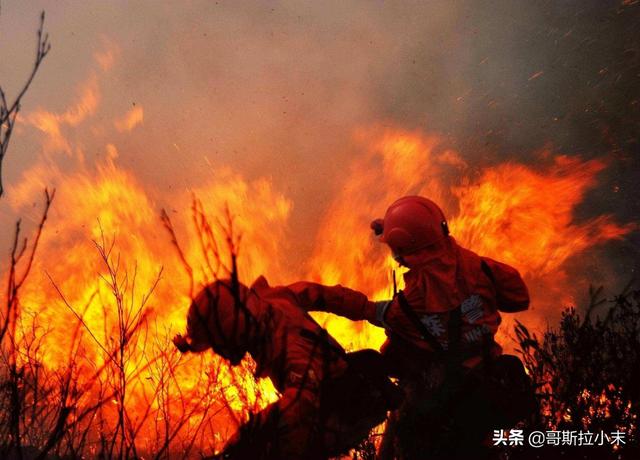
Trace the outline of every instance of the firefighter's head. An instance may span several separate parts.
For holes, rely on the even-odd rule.
[[[220,280],[206,286],[194,299],[189,310],[187,322],[187,339],[190,351],[202,351],[210,347],[218,354],[227,359],[233,365],[237,365],[249,349],[256,332],[256,322],[251,312],[247,309],[246,302],[249,291],[246,286],[236,281],[226,280]]]
[[[389,246],[395,259],[401,262],[403,258],[436,244],[444,239],[449,235],[449,231],[445,216],[440,208],[432,201],[426,198],[418,196],[406,196],[397,200],[389,206],[383,219],[376,219],[371,223],[371,227],[380,240]]]

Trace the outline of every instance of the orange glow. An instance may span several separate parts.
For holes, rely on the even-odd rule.
[[[218,448],[248,414],[278,397],[270,382],[252,383],[250,360],[245,361],[239,372],[232,372],[218,359],[211,357],[186,357],[177,362],[168,392],[187,405],[157,399],[156,386],[167,377],[160,366],[161,358],[178,360],[168,338],[184,329],[190,283],[159,217],[160,208],[165,208],[184,244],[186,258],[193,267],[196,287],[212,278],[191,222],[192,196],[197,197],[213,225],[213,239],[224,243],[225,236],[216,222],[230,209],[236,234],[241,236],[239,259],[241,279],[248,283],[263,273],[274,285],[306,277],[327,284],[340,283],[359,290],[378,300],[392,295],[392,270],[401,289],[401,270],[370,232],[369,221],[382,215],[389,203],[406,194],[422,194],[442,204],[450,219],[451,232],[464,246],[516,266],[528,281],[537,281],[533,299],[539,315],[562,306],[555,298],[554,303],[542,293],[563,291],[571,298],[562,263],[590,246],[624,236],[631,228],[618,226],[608,215],[576,224],[573,213],[606,164],[598,160],[584,161],[574,157],[556,156],[549,166],[540,168],[515,163],[499,164],[472,176],[467,163],[436,136],[386,129],[380,133],[366,129],[356,135],[363,147],[351,165],[351,173],[322,216],[307,274],[287,265],[289,222],[295,204],[265,177],[249,180],[228,167],[211,168],[211,180],[190,190],[163,192],[143,186],[134,175],[118,166],[118,151],[110,143],[95,169],[88,169],[80,157],[76,172],[67,173],[38,164],[9,192],[14,208],[23,210],[46,181],[38,171],[57,185],[57,197],[41,242],[36,265],[21,298],[22,324],[29,331],[32,324],[48,325],[39,356],[50,368],[65,368],[72,346],[79,350],[80,382],[86,386],[86,404],[97,391],[96,369],[111,362],[108,352],[117,345],[118,300],[108,282],[111,275],[95,247],[113,248],[109,257],[126,312],[139,312],[145,323],[129,348],[124,371],[132,380],[124,403],[130,417],[140,416],[151,406],[156,413],[140,433],[152,443],[154,423],[167,419],[172,411],[204,415],[207,407],[217,408],[209,423],[217,436],[209,442]],[[76,152],[59,127],[76,125],[93,112],[99,100],[99,89],[90,81],[79,103],[61,115],[37,111],[26,119],[46,134],[45,152],[52,148]],[[346,348],[381,347],[385,332],[368,324],[354,323],[327,314],[315,315]],[[129,131],[142,120],[142,108],[136,107],[115,123],[118,131]],[[103,410],[112,421],[120,403],[116,398]],[[81,338],[76,342],[69,329],[78,326],[78,316],[82,316]],[[161,272],[160,280],[148,301],[143,300]],[[186,427],[198,425],[195,414]],[[107,382],[114,376],[108,373],[101,376]]]
[[[583,199],[585,192],[595,185],[597,173],[606,166],[599,159],[583,162],[579,159],[556,155],[551,166],[538,172],[520,164],[503,164],[486,170],[476,183],[454,188],[454,193],[459,200],[459,215],[451,221],[452,233],[456,235],[461,243],[484,255],[497,258],[518,268],[523,276],[537,277],[556,273],[568,258],[581,252],[588,247],[608,240],[622,238],[631,228],[616,225],[607,215],[582,223],[574,223],[573,210]]]
[[[145,319],[127,353],[124,372],[131,378],[125,404],[130,417],[142,417],[150,402],[155,411],[159,409],[154,397],[161,370],[158,361],[167,351],[174,361],[178,355],[168,339],[174,334],[184,330],[189,298],[189,282],[159,218],[159,207],[133,176],[116,166],[117,152],[110,146],[106,161],[93,172],[83,169],[74,174],[58,176],[57,200],[40,243],[38,259],[21,298],[21,329],[29,331],[33,323],[47,329],[37,358],[53,368],[64,369],[68,364],[71,349],[78,349],[81,372],[77,383],[90,394],[114,378],[108,366],[114,361],[108,355],[117,349],[118,333],[118,301],[110,284],[110,273],[95,246],[113,247],[109,259],[120,287],[125,314],[133,316],[139,310]],[[212,277],[210,271],[202,265],[201,249],[190,225],[192,193],[205,203],[204,208],[213,225],[229,206],[235,230],[242,237],[240,274],[244,280],[252,280],[261,274],[281,271],[278,260],[291,204],[286,198],[274,191],[268,180],[247,181],[228,170],[219,170],[212,184],[181,193],[173,199],[168,210],[186,243],[184,250],[193,264],[196,289]],[[208,355],[205,359],[186,356],[176,368],[172,383],[175,398],[179,387],[183,399],[190,403],[186,409],[175,402],[178,413],[199,408],[208,400],[218,414],[210,421],[216,426],[227,426],[222,442],[249,413],[278,398],[269,380],[252,384],[251,363],[247,362],[233,374],[221,360]],[[24,184],[12,190],[12,200],[17,208],[29,203],[31,192],[39,186],[39,180]],[[119,403],[116,399],[102,409],[114,419]],[[142,307],[144,299],[160,274],[160,280],[148,303]],[[220,226],[213,226],[214,237],[219,243],[225,240]],[[108,365],[98,381],[93,380],[96,370]],[[77,342],[70,329],[80,329],[81,338]],[[145,436],[154,438],[149,424]],[[78,316],[82,316],[83,327],[78,326]],[[263,228],[270,228],[271,234],[265,234]],[[224,269],[217,274],[224,277]]]
[[[143,122],[144,116],[144,112],[142,107],[138,105],[129,110],[122,118],[117,119],[114,123],[117,130],[121,132],[130,131]]]
[[[366,152],[353,162],[350,178],[328,209],[318,234],[310,277],[326,284],[341,283],[360,290],[376,298],[389,298],[392,291],[391,273],[394,269],[401,289],[401,271],[383,246],[375,241],[368,224],[374,217],[382,217],[388,205],[401,196],[409,194],[424,195],[440,203],[449,219],[451,232],[460,244],[481,254],[509,263],[518,269],[530,286],[535,314],[528,313],[528,322],[534,329],[543,330],[549,313],[557,314],[563,305],[573,304],[576,292],[563,269],[563,262],[591,246],[625,236],[634,226],[618,226],[610,216],[603,216],[581,223],[574,222],[574,210],[582,201],[586,192],[597,184],[596,175],[607,165],[599,160],[583,161],[575,157],[555,156],[549,166],[533,167],[516,163],[506,163],[487,168],[480,174],[473,175],[458,153],[445,148],[442,141],[436,137],[386,129],[381,136],[372,136],[370,132],[360,133]],[[329,315],[316,315],[333,334],[347,345],[378,348],[384,339],[383,332],[366,324],[354,325],[349,321]],[[508,347],[511,343],[504,332],[510,328],[512,317],[504,314],[505,322],[497,339]],[[542,157],[552,156],[547,151]]]
[[[75,104],[60,113],[53,113],[43,109],[39,109],[30,114],[25,117],[25,121],[44,133],[47,137],[44,143],[44,152],[56,152],[60,151],[69,155],[81,153],[79,149],[73,151],[71,145],[64,135],[63,130],[64,127],[73,127],[77,126],[95,113],[99,105],[101,97],[97,77],[94,73],[79,89],[78,99]]]

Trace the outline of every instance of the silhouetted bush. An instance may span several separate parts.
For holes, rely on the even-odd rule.
[[[600,300],[602,289],[591,292],[591,303],[583,315],[574,308],[568,308],[563,313],[558,329],[549,329],[539,338],[519,322],[515,329],[524,364],[535,386],[540,405],[539,413],[527,425],[528,430],[590,432],[594,434],[624,432],[624,443],[614,449],[609,442],[600,448],[596,446],[570,447],[549,446],[542,449],[523,448],[522,456],[529,458],[640,458],[638,448],[637,417],[640,406],[640,291],[627,291],[611,300]]]

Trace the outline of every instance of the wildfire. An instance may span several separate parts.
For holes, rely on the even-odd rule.
[[[58,115],[39,109],[23,120],[43,131],[45,153],[57,149],[75,157],[79,166],[68,174],[44,162],[35,165],[8,194],[15,209],[24,211],[42,185],[56,185],[57,195],[33,271],[21,296],[21,326],[26,335],[41,331],[37,358],[51,369],[64,369],[74,348],[81,363],[77,377],[87,390],[86,402],[121,371],[131,382],[127,396],[104,409],[107,417],[115,418],[124,403],[131,419],[141,418],[150,406],[156,412],[155,423],[175,419],[172,410],[213,417],[211,428],[220,444],[250,409],[261,407],[278,396],[267,381],[253,388],[250,382],[251,362],[235,375],[212,356],[176,361],[167,338],[184,328],[190,282],[159,219],[160,207],[166,208],[185,244],[185,256],[193,268],[196,287],[211,278],[211,268],[202,257],[204,244],[190,224],[193,195],[203,202],[201,212],[212,220],[212,240],[223,241],[227,238],[216,221],[229,208],[240,243],[240,277],[247,283],[264,273],[272,283],[283,283],[305,277],[328,284],[340,283],[362,291],[375,299],[391,297],[393,269],[401,286],[401,274],[386,250],[372,237],[368,222],[383,215],[387,205],[405,194],[421,194],[441,203],[450,219],[451,232],[463,246],[517,266],[531,287],[538,318],[568,301],[574,293],[564,275],[563,262],[590,246],[624,236],[631,228],[617,225],[608,215],[578,224],[572,214],[607,164],[598,160],[584,161],[576,157],[556,156],[542,168],[512,162],[489,167],[474,175],[462,157],[436,136],[390,129],[357,132],[361,148],[350,169],[349,176],[321,218],[308,273],[301,273],[285,265],[286,242],[294,203],[266,178],[248,180],[230,168],[212,168],[212,181],[168,196],[141,184],[133,173],[119,167],[117,147],[108,143],[104,157],[94,169],[86,166],[82,150],[65,137],[63,130],[79,126],[98,108],[100,97],[96,77],[91,77],[74,107]],[[384,339],[383,330],[320,313],[317,317],[348,348],[379,347]],[[95,381],[97,371],[115,361],[114,354],[122,337],[123,318],[131,327],[144,320],[121,366]],[[143,110],[139,106],[110,124],[120,131],[133,131],[143,120]],[[175,363],[170,376],[161,365],[163,358]],[[156,426],[150,420],[143,431],[149,440]],[[208,405],[223,407],[217,416],[206,412]],[[71,334],[73,327],[83,332]]]
[[[169,339],[173,333],[184,330],[189,299],[189,280],[162,225],[152,192],[144,190],[133,175],[118,168],[115,148],[111,147],[105,162],[92,171],[83,168],[72,174],[60,174],[56,181],[58,206],[52,210],[47,227],[41,238],[38,258],[21,297],[21,330],[29,331],[27,340],[38,339],[37,359],[53,369],[66,369],[73,351],[77,349],[77,384],[91,394],[116,379],[119,365],[130,382],[126,399],[104,407],[107,418],[115,419],[123,402],[131,418],[142,418],[148,406],[160,411],[162,402],[155,401],[160,385],[175,398],[169,408],[180,413],[200,408],[194,415],[201,415],[208,400],[219,414],[212,422],[226,438],[253,409],[261,407],[278,397],[269,381],[251,384],[251,363],[246,363],[239,372],[231,372],[220,359],[187,358],[178,366],[173,355],[173,369],[166,368],[165,355],[175,353]],[[204,202],[203,210],[213,221],[231,209],[234,229],[242,238],[240,274],[243,280],[252,280],[261,274],[282,272],[278,259],[291,206],[290,201],[273,190],[268,180],[246,181],[229,170],[219,170],[213,183],[184,192],[171,202],[170,212],[186,242],[185,253],[193,265],[196,290],[212,277],[203,259],[201,243],[190,224],[193,194]],[[144,320],[121,363],[117,361],[122,320],[132,328],[136,317]],[[38,179],[32,184],[26,181],[12,191],[14,206],[21,207],[29,203],[29,193],[40,185]],[[224,242],[225,236],[220,225],[212,225],[213,240]],[[141,433],[151,440],[153,426],[149,425]],[[178,395],[192,406],[178,406]],[[99,380],[95,378],[97,369],[106,368]],[[269,228],[272,234],[265,234],[263,228]],[[218,275],[225,276],[221,267]]]
[[[368,225],[373,218],[382,216],[388,204],[403,195],[414,194],[427,196],[442,204],[453,235],[460,244],[481,254],[504,261],[518,268],[532,291],[532,306],[538,311],[526,319],[544,328],[543,316],[558,310],[558,306],[573,304],[576,292],[563,271],[563,263],[586,248],[627,234],[634,227],[617,225],[610,216],[601,216],[583,223],[574,222],[573,212],[588,190],[596,184],[597,175],[606,165],[600,160],[583,161],[575,157],[555,156],[549,165],[536,168],[516,163],[506,163],[487,168],[475,179],[466,163],[455,151],[447,150],[437,138],[399,131],[387,130],[379,138],[363,135],[365,154],[354,162],[349,179],[329,208],[321,225],[312,262],[311,277],[327,284],[340,283],[359,289],[375,298],[389,298],[391,293],[390,273],[398,268],[383,246],[375,242]],[[333,334],[348,344],[377,347],[384,338],[380,331],[367,325],[355,325],[343,319],[326,315],[318,315]],[[499,340],[507,343],[507,336],[498,336]],[[352,334],[355,326],[359,334]]]

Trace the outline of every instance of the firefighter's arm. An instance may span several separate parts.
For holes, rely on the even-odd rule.
[[[190,352],[195,353],[200,353],[209,349],[210,345],[205,342],[199,342],[195,341],[188,335],[184,336],[180,334],[176,334],[173,339],[173,343],[176,347],[181,353],[186,353]]]
[[[389,330],[403,331],[408,328],[413,331],[416,327],[410,323],[400,304],[400,300],[398,296],[394,295],[393,299],[378,301],[374,302],[375,308],[376,322],[375,324]],[[407,303],[412,309],[419,308],[423,305],[426,294],[423,281],[413,279],[402,291]]]
[[[482,260],[484,272],[491,280],[495,288],[497,308],[501,311],[510,313],[528,310],[530,300],[527,287],[518,271],[514,268],[508,265],[483,256]]]
[[[357,291],[339,285],[333,286],[325,286],[321,284],[309,282],[298,282],[288,286],[288,288],[295,296],[299,305],[308,311],[322,311],[336,314],[355,321],[362,320],[367,320],[377,325],[376,314],[376,303],[369,301],[366,295]]]

